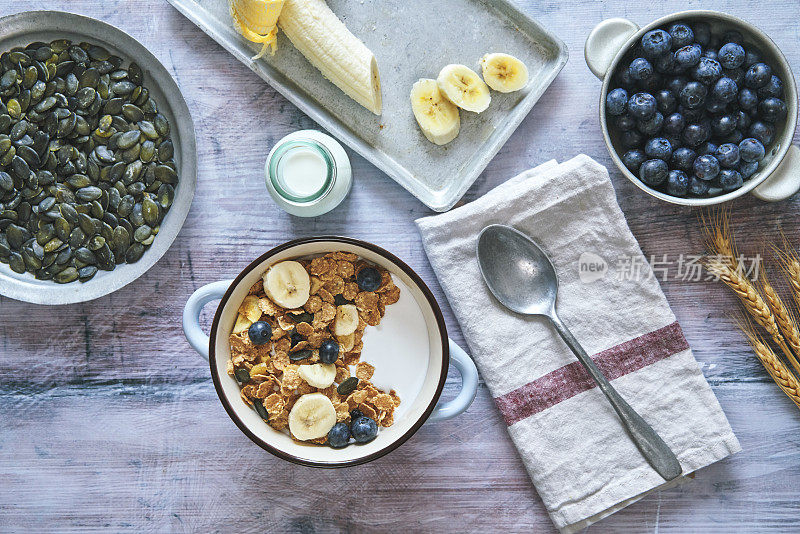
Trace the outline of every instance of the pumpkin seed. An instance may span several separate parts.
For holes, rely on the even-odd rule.
[[[292,361],[299,361],[304,360],[311,357],[313,353],[311,349],[303,349],[290,354],[288,358]]]
[[[255,410],[262,419],[267,420],[269,419],[269,415],[262,402],[261,399],[253,399],[253,405]]]
[[[354,391],[359,383],[359,378],[352,376],[347,378],[338,385],[337,390],[338,395],[348,395]]]

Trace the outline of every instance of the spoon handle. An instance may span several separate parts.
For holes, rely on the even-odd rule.
[[[598,385],[599,389],[603,392],[610,402],[633,441],[644,457],[657,473],[669,481],[680,475],[682,471],[680,464],[672,450],[646,421],[623,399],[598,368],[566,326],[561,321],[554,311],[549,318],[562,338]]]

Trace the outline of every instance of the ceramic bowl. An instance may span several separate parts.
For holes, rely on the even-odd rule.
[[[0,52],[37,41],[49,42],[59,38],[66,38],[76,42],[84,41],[101,45],[127,62],[135,60],[145,73],[145,83],[160,112],[166,116],[171,126],[171,137],[175,150],[175,160],[180,178],[173,203],[161,224],[158,236],[139,261],[131,264],[121,264],[112,271],[100,271],[90,280],[84,283],[58,284],[52,281],[38,280],[30,273],[17,274],[6,264],[0,263],[0,294],[18,300],[39,304],[61,305],[92,300],[117,290],[140,277],[166,253],[182,227],[191,205],[195,190],[196,174],[196,144],[192,119],[185,101],[177,85],[165,67],[137,40],[117,28],[99,20],[77,14],[55,11],[28,11],[0,18]]]
[[[598,24],[588,36],[585,47],[585,58],[590,69],[602,82],[599,107],[600,123],[605,141],[613,161],[624,175],[638,187],[652,196],[671,203],[695,206],[706,206],[726,202],[750,192],[756,197],[766,201],[778,201],[789,197],[800,189],[800,150],[792,142],[797,123],[798,107],[797,86],[788,62],[778,47],[765,33],[746,21],[725,13],[705,10],[696,10],[675,13],[658,19],[641,28],[633,22],[620,18],[607,19]],[[625,151],[615,133],[610,132],[606,121],[605,102],[608,91],[613,88],[613,80],[620,64],[645,33],[656,28],[665,28],[675,22],[702,22],[709,23],[714,34],[736,29],[743,35],[745,43],[753,45],[761,51],[764,60],[782,80],[784,85],[784,100],[788,109],[787,116],[780,131],[776,131],[775,140],[766,149],[766,155],[760,164],[758,171],[737,190],[718,196],[706,198],[678,198],[650,188],[624,166],[620,157]]]
[[[236,425],[254,442],[272,454],[295,463],[317,467],[341,467],[357,465],[383,456],[410,438],[425,422],[451,418],[466,410],[474,398],[477,388],[477,370],[468,355],[448,338],[442,313],[430,290],[413,270],[386,250],[365,242],[343,237],[319,237],[292,241],[268,251],[250,264],[232,281],[219,281],[199,288],[188,300],[183,315],[183,327],[188,341],[195,350],[208,359],[214,384],[221,402]],[[285,433],[271,428],[240,397],[240,388],[235,379],[227,374],[226,366],[230,356],[228,338],[235,322],[239,306],[253,284],[258,281],[270,265],[283,260],[316,256],[335,251],[351,252],[388,270],[401,291],[399,302],[389,306],[380,325],[366,329],[361,359],[376,367],[372,382],[382,389],[396,389],[402,401],[394,415],[395,422],[390,428],[382,428],[374,440],[365,444],[353,444],[342,449],[295,442]],[[437,404],[451,361],[460,372],[462,383],[460,392],[453,400]],[[198,319],[204,304],[220,298],[209,337],[201,330]]]

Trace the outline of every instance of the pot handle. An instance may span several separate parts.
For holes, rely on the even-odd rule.
[[[602,21],[593,28],[586,40],[584,50],[585,60],[591,72],[599,79],[603,80],[614,58],[628,39],[640,29],[638,25],[631,21],[623,18],[610,18]]]
[[[429,417],[429,421],[438,421],[450,419],[466,411],[472,403],[477,393],[478,381],[478,373],[474,363],[464,350],[453,341],[449,339],[450,362],[454,364],[461,374],[461,389],[458,395],[450,401],[438,403],[436,407]]]
[[[184,333],[189,344],[204,358],[208,361],[209,355],[209,336],[204,333],[199,322],[199,317],[204,305],[213,300],[220,299],[225,293],[234,280],[224,280],[207,284],[199,288],[189,297],[184,308],[182,321]]]
[[[765,181],[754,189],[751,193],[758,199],[769,202],[774,202],[786,199],[796,193],[800,188],[800,147],[791,144],[785,156],[778,166]]]

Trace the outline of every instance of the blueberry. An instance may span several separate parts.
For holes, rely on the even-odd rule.
[[[706,181],[702,180],[695,176],[692,176],[689,188],[690,193],[696,196],[706,196],[710,188],[710,183]]]
[[[714,179],[720,173],[720,166],[718,160],[713,156],[709,154],[697,156],[693,165],[694,175],[703,180],[709,181]]]
[[[722,76],[722,67],[716,60],[704,56],[691,71],[691,74],[694,79],[706,85],[710,85]]]
[[[751,124],[751,120],[748,114],[741,110],[735,113],[736,123],[736,129],[742,131],[746,131]]]
[[[269,323],[262,321],[253,322],[248,329],[248,336],[253,345],[262,345],[270,341],[272,334],[272,329]]]
[[[692,30],[688,25],[681,23],[675,23],[669,27],[668,32],[672,39],[671,47],[675,49],[691,44],[694,39],[694,34]]]
[[[724,191],[729,192],[737,189],[743,185],[743,177],[738,171],[731,169],[722,169],[717,178],[717,183]]]
[[[722,37],[722,41],[726,43],[735,43],[741,45],[743,42],[743,36],[739,31],[735,30],[729,30],[724,33]]]
[[[357,284],[362,291],[373,292],[379,288],[382,282],[382,277],[379,271],[372,267],[364,267],[357,273],[356,280]]]
[[[656,112],[650,119],[637,121],[637,127],[639,131],[646,136],[652,136],[657,134],[662,128],[664,121],[664,117],[660,112]]]
[[[684,172],[678,169],[669,171],[666,184],[666,192],[670,195],[679,197],[683,197],[687,194],[690,181],[689,176]]]
[[[722,168],[736,168],[740,161],[739,149],[737,145],[732,143],[724,143],[718,147],[714,154]]]
[[[636,130],[629,130],[622,133],[620,137],[622,143],[625,148],[635,148],[641,146],[642,142],[644,141],[644,137]]]
[[[665,87],[671,91],[674,95],[678,95],[685,84],[689,81],[686,77],[682,76],[675,76],[668,80]]]
[[[690,147],[697,147],[708,139],[711,135],[710,126],[705,123],[693,123],[686,126],[681,137],[683,143]]]
[[[656,99],[658,111],[659,111],[665,115],[667,115],[673,112],[677,109],[677,99],[673,93],[668,89],[661,89],[654,95]]]
[[[758,104],[758,98],[756,92],[748,88],[744,88],[739,91],[738,98],[738,103],[740,108],[744,110],[750,110],[755,109]]]
[[[709,44],[711,40],[711,32],[710,25],[705,22],[698,22],[691,25],[693,32],[694,36],[694,40],[701,45],[705,46]]]
[[[361,411],[357,409],[354,409],[350,411],[351,422],[352,422],[362,417],[364,417],[364,415]]]
[[[636,126],[636,122],[630,115],[626,114],[616,118],[615,123],[616,127],[621,131],[626,131],[634,129]]]
[[[736,128],[736,118],[732,115],[726,115],[728,114],[715,117],[711,120],[711,125],[712,135],[719,137],[724,137],[731,134]]]
[[[627,106],[629,113],[635,118],[639,120],[645,120],[650,118],[657,112],[657,103],[655,97],[648,93],[639,92],[632,95],[629,100]]]
[[[732,133],[721,139],[725,143],[732,143],[738,145],[744,138],[744,134],[738,130],[734,130]]]
[[[655,66],[656,72],[663,74],[676,74],[684,69],[680,66],[672,53],[668,53],[659,57],[655,61]]]
[[[608,93],[606,100],[606,109],[607,113],[613,116],[618,116],[625,113],[628,99],[628,92],[621,88],[617,88]]]
[[[618,84],[622,87],[628,89],[632,89],[636,85],[636,81],[631,78],[630,74],[629,69],[620,69],[616,76]]]
[[[711,91],[711,94],[713,98],[720,102],[729,103],[737,99],[738,92],[738,88],[735,82],[731,79],[727,77],[722,77],[715,82]]]
[[[647,157],[643,151],[639,149],[633,149],[625,152],[621,158],[623,163],[627,169],[636,174],[641,165],[647,158]]]
[[[352,420],[350,430],[354,439],[358,442],[361,443],[367,442],[373,439],[377,436],[378,430],[377,423],[371,418],[363,416],[353,421]]]
[[[653,75],[643,80],[638,81],[637,84],[640,91],[650,93],[654,93],[658,90],[663,86],[663,78],[661,74],[655,73]]]
[[[669,115],[664,119],[664,123],[662,127],[662,130],[665,134],[675,136],[680,136],[686,124],[684,117],[679,113],[676,112]]]
[[[765,149],[763,144],[758,140],[754,138],[746,138],[739,145],[740,154],[741,160],[748,162],[760,161],[765,156]]]
[[[639,169],[639,178],[646,184],[652,187],[658,186],[666,180],[669,170],[666,162],[660,159],[651,159],[644,162]]]
[[[775,133],[775,129],[773,125],[762,121],[754,121],[748,130],[748,136],[758,140],[765,146],[769,145],[774,141]]]
[[[727,109],[727,104],[719,101],[712,97],[713,98],[707,98],[705,109],[708,113],[714,115],[722,113]]]
[[[735,69],[723,69],[723,76],[732,79],[736,83],[737,87],[744,87],[744,68],[737,68]]]
[[[750,65],[745,73],[745,85],[753,90],[764,86],[770,81],[772,75],[771,68],[764,63],[755,63]]]
[[[657,57],[669,52],[672,44],[672,39],[669,33],[661,29],[655,29],[644,34],[641,41],[642,49],[647,57]]]
[[[726,69],[734,69],[739,67],[745,62],[745,50],[741,45],[734,42],[728,42],[719,49],[718,58],[719,63]]]
[[[696,153],[699,155],[714,155],[718,148],[718,145],[709,141],[707,141],[699,146]]]
[[[756,161],[750,162],[741,161],[739,165],[738,169],[740,173],[745,180],[749,178],[757,171],[760,163]]]
[[[665,161],[669,160],[672,154],[673,148],[670,141],[662,137],[649,139],[645,144],[644,153],[650,158],[660,159]]]
[[[319,357],[321,362],[327,364],[331,364],[335,362],[338,358],[339,352],[339,344],[335,341],[331,339],[325,341],[320,345],[319,352]]]
[[[744,66],[748,67],[753,64],[761,62],[761,53],[758,49],[752,48],[747,48],[746,53]]]
[[[678,108],[677,112],[681,114],[685,119],[689,123],[697,122],[701,120],[704,116],[704,110],[701,108],[690,109],[686,107],[681,104]]]
[[[778,98],[774,97],[767,97],[759,103],[758,109],[761,119],[770,122],[777,122],[786,117],[787,111],[786,104]]]
[[[694,150],[684,147],[680,147],[674,151],[670,160],[671,167],[687,172],[691,172],[693,169],[693,163],[697,155]]]
[[[328,445],[334,448],[342,448],[348,445],[351,437],[351,433],[347,424],[343,422],[335,424],[328,433]]]
[[[783,85],[781,79],[777,76],[773,74],[765,85],[757,90],[758,97],[761,98],[773,97],[780,98],[783,96]]]
[[[718,59],[718,53],[713,49],[704,49],[701,55],[702,58],[706,58],[716,60]]]
[[[641,81],[650,78],[654,73],[654,69],[651,63],[646,58],[636,58],[630,63],[629,70],[631,78],[636,81]]]
[[[707,87],[701,83],[696,81],[692,81],[687,83],[679,94],[680,101],[682,105],[689,109],[695,109],[704,105],[707,94]]]
[[[685,69],[697,65],[701,59],[702,55],[702,50],[700,46],[696,44],[692,44],[680,48],[674,52],[675,60],[678,66]]]

